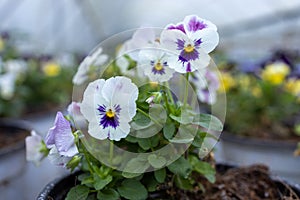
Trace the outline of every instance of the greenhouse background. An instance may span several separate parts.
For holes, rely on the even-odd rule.
[[[142,0],[133,0],[129,1],[119,0],[110,1],[98,0],[60,0],[56,1],[50,0],[0,0],[0,35],[8,32],[20,54],[31,55],[38,57],[45,55],[53,55],[58,62],[69,63],[76,70],[83,58],[91,52],[98,44],[111,36],[121,32],[148,26],[163,28],[168,24],[180,21],[187,15],[194,14],[211,21],[218,27],[220,41],[217,49],[233,59],[245,59],[260,60],[272,54],[274,50],[280,49],[300,51],[300,0],[253,0],[249,1],[229,0],[220,1],[214,0],[162,0],[158,1]],[[24,200],[34,199],[47,183],[60,176],[69,173],[64,169],[53,165],[47,160],[37,167],[27,162],[24,168],[8,180],[0,182],[0,200],[16,199],[15,195],[21,195]],[[23,115],[21,119],[29,121],[32,128],[38,133],[44,136],[52,125],[57,111],[49,109],[37,114]],[[216,145],[216,161],[228,161],[223,157],[222,142]],[[0,175],[10,169],[0,161]],[[65,100],[59,107],[65,109],[71,99]],[[214,60],[218,66],[222,64],[218,59]],[[300,171],[297,171],[299,179],[291,181],[300,181]]]

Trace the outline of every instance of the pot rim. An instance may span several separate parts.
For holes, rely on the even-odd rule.
[[[0,126],[7,127],[12,127],[14,128],[23,130],[27,132],[29,136],[32,129],[28,122],[25,120],[16,119],[8,118],[1,118],[0,121]],[[10,153],[23,149],[25,146],[25,139],[24,139],[6,147],[1,148],[0,151],[0,157],[9,153]]]
[[[279,148],[282,149],[282,148],[295,150],[297,146],[297,142],[295,141],[274,140],[268,139],[262,139],[254,137],[244,136],[233,134],[227,131],[223,131],[220,137],[221,139],[227,142],[239,143],[240,144],[256,146],[265,147]]]

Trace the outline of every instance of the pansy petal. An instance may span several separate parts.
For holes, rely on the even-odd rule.
[[[189,34],[189,32],[195,32],[200,31],[206,29],[211,29],[216,31],[217,29],[217,27],[211,22],[209,20],[203,19],[195,15],[190,15],[185,17],[183,22],[184,26],[184,30],[185,29],[187,34]]]
[[[219,42],[219,36],[217,32],[215,30],[211,29],[205,29],[201,31],[200,31],[190,34],[190,38],[195,41],[201,39],[201,42],[200,47],[207,53],[209,53],[215,49]]]
[[[181,44],[178,43],[178,41],[184,41],[188,40],[188,37],[182,32],[178,30],[163,30],[161,34],[160,40],[162,48],[168,50],[170,54],[171,53],[176,54],[177,56],[184,46],[180,47]]]
[[[175,25],[174,24],[170,24],[166,26],[166,29],[171,30],[178,30],[184,33],[186,33],[184,27],[183,23],[179,23]]]

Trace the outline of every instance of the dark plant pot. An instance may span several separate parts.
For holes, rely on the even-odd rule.
[[[82,172],[78,172],[74,173],[60,179],[55,180],[46,185],[42,192],[38,195],[37,200],[51,200],[53,199],[58,200],[64,200],[69,190],[78,183],[77,176]],[[284,192],[286,189],[286,185],[295,192],[296,195],[300,196],[300,187],[299,185],[295,185],[289,184],[281,180],[274,178],[274,181],[280,192]],[[235,167],[230,165],[224,164],[219,164],[216,166],[218,171],[224,172],[231,168]],[[150,200],[151,199],[161,199],[165,199],[165,196],[168,197],[168,195],[163,195],[164,196],[163,198],[161,194],[157,193],[151,194]]]
[[[0,182],[7,181],[19,175],[25,167],[26,163],[25,154],[25,137],[30,135],[30,127],[26,121],[10,119],[0,119],[0,177]]]
[[[234,163],[240,165],[250,165],[256,163],[261,163],[267,165],[270,169],[273,174],[279,176],[284,177],[288,180],[296,183],[300,183],[300,171],[298,166],[300,166],[300,157],[296,157],[292,154],[296,148],[297,142],[284,141],[266,140],[254,138],[240,136],[234,135],[226,132],[221,135],[221,141],[222,151],[220,155],[225,162]]]

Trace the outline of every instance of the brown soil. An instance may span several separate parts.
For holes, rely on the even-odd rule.
[[[12,145],[17,143],[22,142],[24,141],[25,137],[29,135],[28,131],[21,129],[13,127],[1,127],[0,125],[0,149],[5,148]]]
[[[282,182],[276,182],[270,178],[269,170],[266,166],[260,165],[254,165],[252,166],[238,168],[224,169],[217,170],[220,171],[217,173],[216,182],[212,184],[202,178],[198,180],[205,184],[203,184],[203,188],[205,188],[205,193],[198,187],[192,192],[188,192],[181,190],[166,187],[160,192],[165,193],[165,192],[170,196],[165,199],[192,200],[260,200],[275,200],[279,199],[288,200],[300,199],[297,195],[286,183]]]

